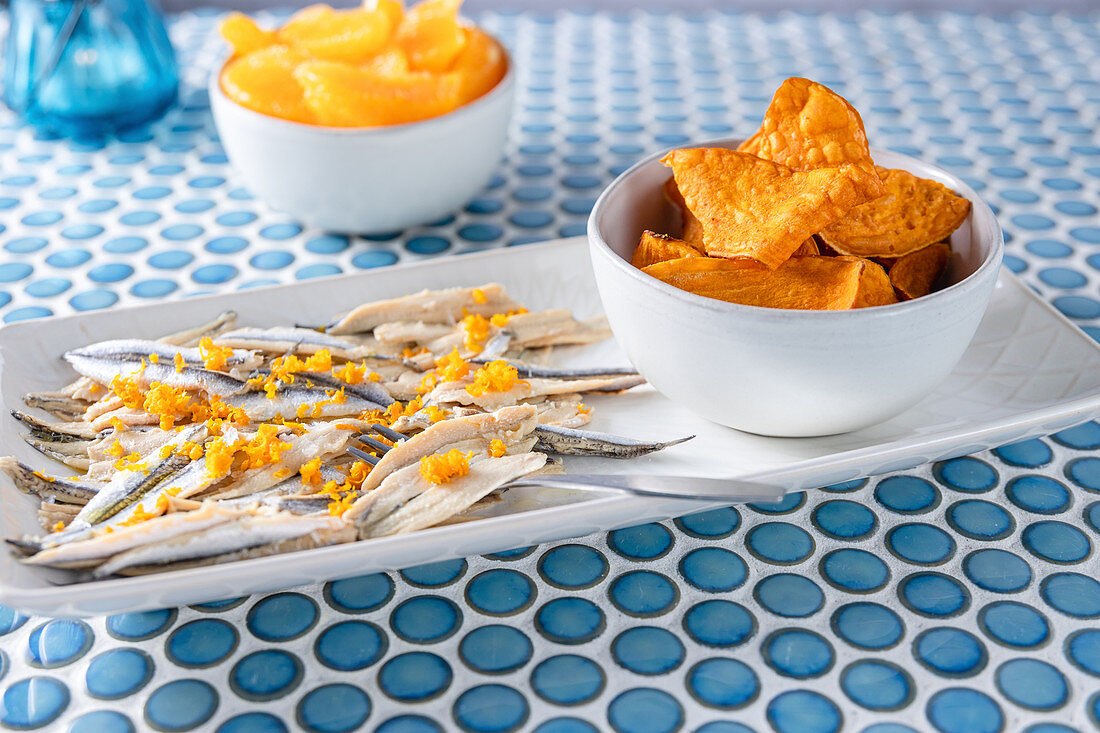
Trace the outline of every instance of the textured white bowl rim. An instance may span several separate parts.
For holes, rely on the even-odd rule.
[[[495,41],[504,54],[506,65],[505,73],[495,86],[481,96],[446,113],[421,120],[391,125],[348,127],[328,126],[299,122],[261,113],[244,106],[227,96],[221,88],[220,81],[223,72],[231,57],[227,56],[210,75],[208,93],[211,98],[215,96],[240,109],[257,124],[267,124],[277,128],[307,131],[322,135],[353,137],[384,137],[388,134],[398,134],[414,128],[425,128],[468,113],[474,108],[488,104],[491,99],[506,93],[509,88],[515,85],[514,63],[510,52],[496,37],[481,29]]]
[[[640,169],[649,165],[673,150],[704,147],[727,147],[743,142],[738,138],[721,138],[667,148],[642,159],[618,176],[597,198],[590,215],[587,228],[588,238],[593,248],[612,260],[616,267],[647,287],[692,306],[705,308],[714,312],[748,316],[758,319],[788,322],[793,318],[832,320],[857,317],[864,319],[888,317],[902,309],[934,308],[940,300],[979,286],[979,275],[999,265],[1004,246],[1003,234],[998,221],[987,203],[968,185],[956,176],[939,167],[916,158],[891,151],[871,149],[873,156],[885,155],[906,160],[931,169],[950,183],[950,188],[971,201],[971,211],[967,219],[977,217],[978,237],[990,236],[994,241],[981,265],[972,273],[960,281],[940,290],[918,298],[893,304],[850,310],[806,310],[773,308],[732,303],[694,294],[673,286],[644,273],[614,252],[604,239],[598,224],[603,208],[615,191]]]

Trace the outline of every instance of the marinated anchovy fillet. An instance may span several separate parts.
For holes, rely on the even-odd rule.
[[[193,328],[171,334],[158,340],[164,343],[183,346],[197,345],[203,338],[212,337],[235,326],[238,314],[234,311],[225,311],[210,321]]]
[[[632,458],[661,450],[690,440],[693,436],[665,442],[647,442],[612,434],[547,425],[540,425],[535,428],[535,434],[538,438],[535,448],[544,452],[562,455],[582,455],[621,458]]]
[[[291,327],[261,328],[245,327],[226,332],[217,336],[214,340],[216,344],[236,349],[254,349],[274,353],[314,354],[326,348],[334,355],[350,359],[371,356],[360,344],[311,329]]]
[[[163,564],[208,557],[299,537],[318,531],[341,529],[345,523],[337,517],[302,517],[282,512],[269,515],[246,516],[166,539],[155,541],[115,555],[92,572],[97,577],[112,575],[131,566]]]
[[[79,442],[91,440],[97,437],[100,432],[84,421],[72,422],[51,422],[18,410],[11,410],[11,415],[28,427],[32,436],[39,439],[54,442],[62,442],[66,441]]]
[[[74,504],[87,504],[98,492],[103,484],[48,476],[10,457],[0,457],[0,470],[11,478],[16,487],[25,493],[44,499],[49,499]]]
[[[191,463],[190,458],[169,452],[165,457],[151,456],[139,465],[148,467],[134,470],[121,471],[88,502],[74,520],[73,524],[93,525],[109,518],[118,512],[141,499],[144,494],[171,477]],[[172,443],[180,444],[188,440],[202,439],[205,435],[206,429],[204,425],[188,430]]]
[[[614,393],[643,383],[630,368],[569,368],[552,365],[556,345],[584,345],[609,335],[603,319],[579,320],[563,309],[529,312],[495,283],[476,287],[426,291],[361,305],[322,328],[238,326],[235,312],[225,312],[211,322],[158,339],[118,338],[70,348],[62,357],[81,376],[60,389],[24,395],[24,404],[52,415],[13,410],[29,446],[81,475],[69,478],[41,472],[11,457],[0,458],[0,469],[21,491],[37,498],[35,513],[44,532],[6,540],[12,552],[29,565],[71,571],[73,582],[192,568],[479,520],[516,477],[564,470],[548,453],[632,457],[674,445],[577,430],[591,420],[584,393]]]
[[[225,396],[239,394],[247,389],[247,384],[224,373],[203,368],[188,366],[179,367],[163,362],[152,363],[131,357],[115,356],[100,357],[68,352],[64,357],[76,371],[101,383],[109,384],[117,377],[129,379],[143,386],[162,384],[191,391],[204,391],[212,395]]]
[[[162,342],[138,339],[119,339],[100,342],[67,352],[65,358],[70,355],[106,359],[117,359],[139,362],[143,359],[149,360],[153,356],[176,365],[181,362],[186,365],[205,367],[208,352],[200,347],[176,346]],[[253,368],[263,362],[261,357],[246,350],[233,350],[224,359],[223,363],[229,367]]]
[[[437,291],[427,291],[360,306],[334,322],[326,329],[329,334],[347,334],[368,332],[383,324],[404,321],[431,323],[454,323],[470,313],[485,316],[517,310],[520,306],[505,294],[503,287],[497,284],[488,284],[475,288],[455,288]]]

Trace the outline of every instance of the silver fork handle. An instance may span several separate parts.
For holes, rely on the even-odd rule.
[[[777,502],[787,493],[784,487],[754,482],[732,479],[717,479],[681,476],[626,475],[616,474],[568,474],[564,475],[539,475],[518,478],[507,483],[504,488],[524,486],[561,488],[591,491],[613,491],[641,496],[735,503],[744,502]]]

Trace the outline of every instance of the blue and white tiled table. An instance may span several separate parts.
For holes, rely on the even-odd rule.
[[[24,617],[0,605],[0,725],[88,733],[140,730],[495,731],[666,733],[671,731],[817,733],[836,731],[968,733],[1086,731],[1100,726],[1100,425],[1090,423],[1056,435],[899,474],[794,495],[779,509],[740,507],[545,546],[198,606],[80,621]],[[490,186],[464,210],[431,226],[381,237],[348,238],[305,229],[252,199],[225,162],[202,89],[219,49],[210,14],[183,15],[171,24],[186,72],[181,107],[154,128],[98,148],[45,139],[3,116],[0,138],[0,315],[6,321],[243,288],[582,233],[587,212],[601,187],[640,156],[670,144],[752,132],[777,83],[791,74],[815,77],[848,96],[863,113],[874,145],[924,157],[962,175],[996,207],[1009,240],[1006,264],[1095,338],[1100,338],[1100,16],[938,14],[630,16],[494,14],[480,18],[515,50],[521,86],[507,159]]]

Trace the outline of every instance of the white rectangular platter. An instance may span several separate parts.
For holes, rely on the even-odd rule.
[[[567,459],[567,471],[638,473],[755,479],[798,491],[911,467],[1051,432],[1100,416],[1100,347],[1005,270],[975,339],[954,372],[924,401],[895,419],[855,433],[819,438],[769,438],[742,433],[701,420],[646,386],[618,396],[594,397],[592,428],[650,440],[695,435],[693,440],[654,455],[629,461]],[[157,575],[72,584],[67,573],[23,566],[6,552],[0,552],[0,602],[25,611],[53,615],[94,615],[189,604],[522,546],[662,519],[707,508],[693,502],[543,491],[509,493],[496,516],[479,521],[355,543]],[[58,388],[75,376],[59,356],[63,351],[98,340],[121,337],[154,337],[195,325],[231,308],[239,313],[241,325],[319,323],[359,303],[425,289],[499,282],[529,308],[566,307],[582,318],[602,311],[583,238],[423,262],[276,287],[15,324],[0,329],[0,391],[6,408],[19,407],[24,392]],[[5,538],[38,531],[35,500],[20,493],[6,478],[0,478],[0,532]],[[23,443],[23,428],[13,419],[0,419],[2,450],[46,472],[68,472]],[[623,365],[626,359],[613,341],[563,355],[561,365]]]

